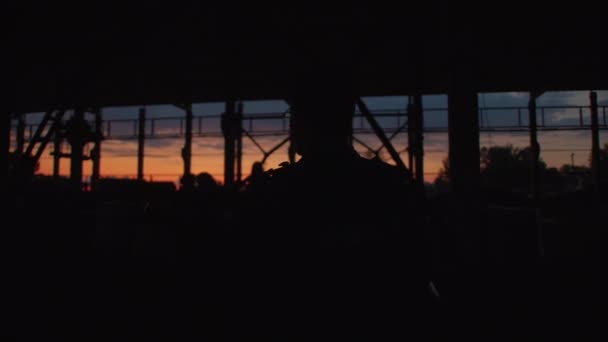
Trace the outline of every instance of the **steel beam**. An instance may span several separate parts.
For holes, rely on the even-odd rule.
[[[291,140],[289,139],[291,138],[287,137],[286,138],[272,148],[268,151],[264,153],[264,156],[261,162],[263,164],[266,162],[267,158],[288,142]]]
[[[42,133],[43,133],[46,126],[51,119],[53,114],[53,111],[47,111],[41,121],[38,125],[35,132],[31,137],[30,135],[30,140],[28,145],[24,154],[27,156],[31,156],[32,153],[34,149],[34,147],[41,139]]]
[[[38,149],[33,158],[34,165],[36,165],[38,162],[50,140],[50,139],[55,137],[55,132],[59,130],[61,125],[61,120],[65,114],[65,110],[61,110],[57,112],[54,117],[53,115],[50,119],[52,122],[45,136],[44,137],[40,137]]]
[[[367,120],[372,128],[395,162],[398,168],[407,173],[407,168],[401,159],[398,152],[394,148],[382,129],[373,116],[364,102],[361,98],[357,98],[356,102],[362,114]]]

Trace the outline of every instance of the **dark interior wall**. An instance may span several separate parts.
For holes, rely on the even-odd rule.
[[[321,9],[310,6],[263,7],[259,5],[237,5],[227,2],[215,3],[181,2],[169,5],[153,2],[117,6],[106,3],[66,6],[15,1],[9,4],[10,29],[7,49],[12,70],[6,81],[14,92],[10,99],[12,106],[21,111],[39,111],[54,107],[72,107],[76,105],[130,105],[221,100],[234,96],[246,99],[283,98],[285,88],[291,84],[293,66],[312,62],[311,54],[321,58],[346,58],[354,61],[361,95],[426,94],[447,92],[450,71],[460,66],[451,62],[446,50],[450,49],[455,36],[469,36],[473,44],[469,46],[479,91],[575,90],[608,89],[605,67],[606,52],[598,47],[601,42],[601,21],[594,19],[589,9],[581,5],[568,7],[532,5],[518,6],[516,2],[492,7],[481,5],[470,7],[445,1],[431,1],[409,4],[405,7],[372,5],[327,6]]]

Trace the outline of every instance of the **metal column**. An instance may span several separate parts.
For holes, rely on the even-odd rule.
[[[231,187],[234,185],[235,173],[235,139],[234,124],[236,107],[236,103],[233,99],[226,102],[225,111],[222,116],[222,127],[225,143],[224,174],[224,186]]]
[[[191,170],[192,144],[192,125],[193,117],[192,104],[190,103],[186,103],[184,108],[186,112],[185,121],[185,139],[184,146],[182,150],[182,156],[184,165],[182,180],[182,185],[184,190],[190,190],[194,188],[194,179]]]
[[[23,154],[25,146],[25,135],[26,125],[25,116],[23,113],[19,113],[18,115],[17,113],[17,119],[18,121],[16,133],[16,152],[19,154]]]
[[[83,157],[85,141],[84,132],[83,128],[87,126],[84,117],[85,113],[83,109],[79,108],[74,110],[74,113],[72,119],[72,129],[70,145],[71,145],[71,150],[70,179],[73,185],[78,189],[82,189],[83,165]]]
[[[539,180],[540,182],[539,171],[540,145],[538,141],[537,126],[536,98],[541,94],[536,92],[530,92],[528,105],[529,117],[530,144],[531,160],[531,197],[537,200],[540,190]]]
[[[95,120],[94,125],[94,146],[91,152],[92,168],[91,185],[92,189],[96,189],[100,178],[101,149],[101,142],[103,138],[103,121],[102,112],[101,108],[95,108],[94,111]]]
[[[63,138],[61,130],[57,129],[54,133],[53,140],[53,176],[55,179],[59,178],[60,172],[60,162],[62,155],[62,142]]]
[[[597,186],[601,181],[600,158],[599,126],[597,92],[590,92],[590,100],[591,122],[592,150],[591,148],[591,166],[593,180]]]
[[[6,189],[9,184],[8,179],[9,159],[10,137],[11,120],[10,113],[2,113],[0,115],[4,116],[0,120],[0,181],[2,182],[0,190],[4,193],[4,189]]]
[[[408,97],[407,113],[407,117],[408,123],[407,122],[408,136],[408,144],[407,148],[408,156],[408,165],[411,171],[414,170],[415,164],[414,158],[415,144],[414,139],[415,135],[414,128],[414,124],[415,118],[413,101],[412,96]]]
[[[412,170],[415,179],[418,184],[423,187],[424,183],[424,171],[423,162],[424,158],[423,135],[423,114],[422,95],[414,95],[413,97],[412,114],[413,122],[409,122],[413,127],[412,133],[413,133],[414,160],[415,166]]]
[[[244,108],[243,107],[243,102],[238,102],[237,113],[235,120],[236,145],[236,182],[240,183],[242,179],[242,120]]]
[[[145,127],[146,113],[146,109],[142,107],[139,109],[138,126],[138,148],[137,171],[137,181],[144,181],[144,159],[145,137]]]

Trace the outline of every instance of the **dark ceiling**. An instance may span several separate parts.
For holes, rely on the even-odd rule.
[[[195,2],[184,3],[151,1],[138,5],[86,2],[78,8],[73,5],[62,7],[53,2],[37,4],[16,1],[8,6],[11,19],[6,54],[9,111],[31,112],[63,107],[131,105],[225,100],[229,98],[252,99],[282,98],[294,85],[295,74],[309,73],[320,78],[335,65],[348,66],[353,71],[354,83],[361,95],[394,95],[443,93],[463,80],[480,92],[508,91],[608,89],[607,54],[605,47],[605,22],[599,19],[600,11],[583,5],[519,5],[515,2],[496,2],[466,6],[445,1],[428,1],[418,4],[410,4],[313,8],[288,4],[277,7],[246,6],[225,2],[218,4]]]

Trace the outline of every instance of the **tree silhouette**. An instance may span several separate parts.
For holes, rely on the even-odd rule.
[[[483,186],[490,190],[512,192],[524,192],[528,190],[530,186],[532,158],[532,154],[529,148],[517,148],[509,144],[504,146],[483,147],[480,151],[481,181]],[[446,187],[450,181],[450,171],[448,159],[443,159],[443,166],[440,171],[434,182],[440,191]],[[547,173],[547,164],[543,161],[539,159],[539,172],[543,175]]]
[[[530,186],[531,169],[533,156],[529,147],[521,149],[509,145],[503,146],[484,147],[480,150],[481,160],[481,174],[482,184],[489,189],[503,191],[527,191]],[[547,164],[539,158],[539,172],[542,176],[547,170]]]
[[[436,188],[439,192],[444,192],[448,189],[450,181],[450,171],[449,162],[447,158],[445,158],[442,162],[442,167],[439,171],[437,176],[434,181],[434,184]]]

